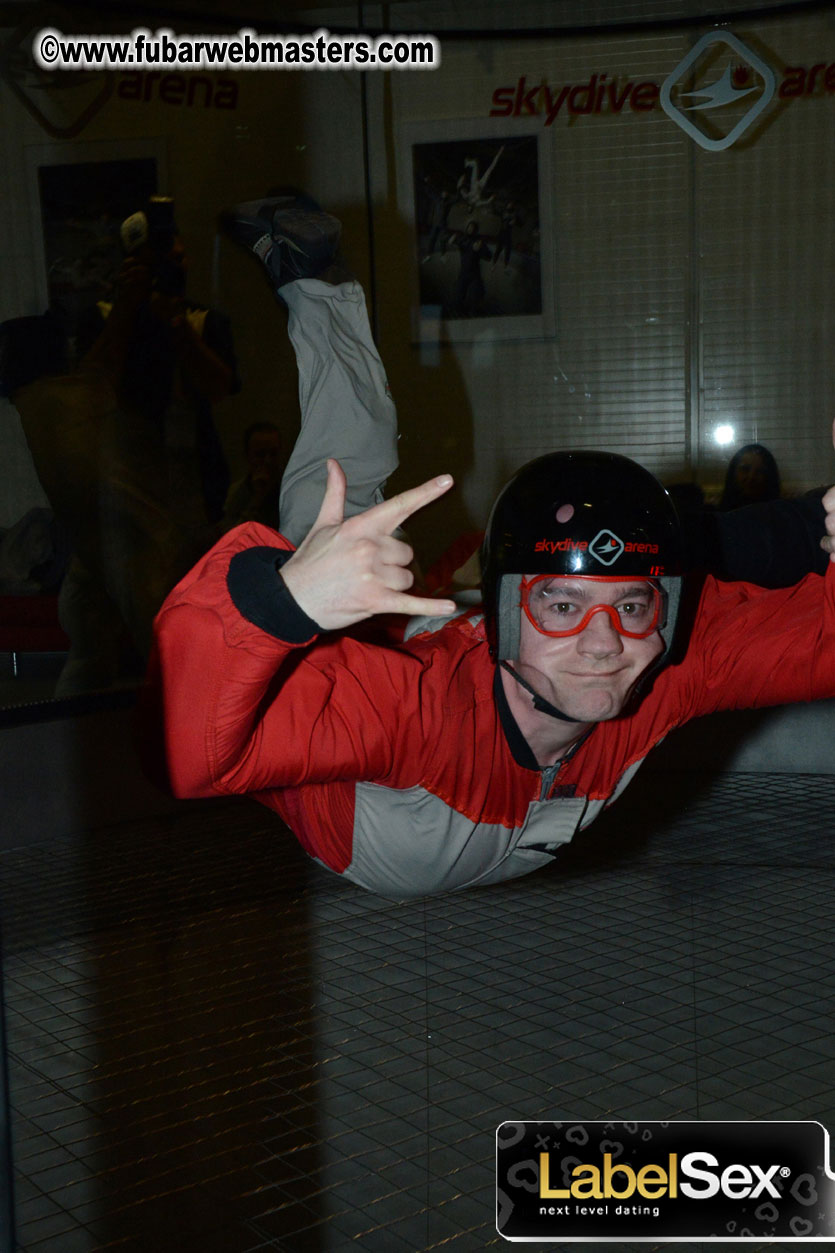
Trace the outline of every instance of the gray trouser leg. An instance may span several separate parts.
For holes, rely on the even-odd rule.
[[[280,292],[290,311],[288,331],[298,363],[301,429],[283,477],[280,498],[280,531],[296,545],[307,535],[318,513],[325,490],[327,457],[338,460],[347,476],[346,517],[361,512],[380,501],[385,480],[397,466],[397,418],[382,364],[372,339],[362,288],[354,281],[335,286],[313,278],[284,285]]]

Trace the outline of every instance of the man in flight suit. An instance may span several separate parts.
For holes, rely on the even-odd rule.
[[[554,453],[525,466],[499,496],[488,523],[483,554],[483,610],[460,612],[455,602],[412,593],[411,550],[397,534],[410,515],[450,489],[448,474],[383,501],[382,484],[396,463],[394,413],[358,286],[333,269],[339,224],[307,200],[281,198],[242,206],[225,220],[228,232],[258,256],[290,313],[288,330],[299,360],[302,430],[284,478],[281,534],[253,522],[232,530],[170,594],[156,622],[157,652],[152,674],[161,704],[170,785],[180,797],[249,794],[281,816],[313,859],[354,882],[388,897],[404,898],[499,882],[539,868],[623,790],[655,743],[690,718],[721,709],[763,706],[835,696],[835,570],[809,574],[793,587],[770,589],[708,578],[686,594],[680,528],[671,500],[651,474],[629,459],[602,453]],[[401,639],[355,628],[382,614],[410,619]],[[835,490],[824,496],[829,552],[835,528]]]

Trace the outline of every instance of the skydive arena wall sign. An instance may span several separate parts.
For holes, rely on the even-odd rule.
[[[817,1122],[593,1122],[573,1123],[521,1122],[501,1124],[496,1133],[497,1195],[497,1230],[506,1240],[517,1242],[612,1241],[835,1241],[835,1177],[829,1171],[829,1134]]]
[[[776,89],[775,75],[771,67],[730,32],[712,31],[702,37],[662,83],[659,100],[666,114],[705,150],[718,151],[728,148],[750,127],[772,100]],[[735,109],[729,124],[714,119],[728,113],[728,106],[743,107],[742,117],[737,117]]]
[[[600,65],[568,82],[556,81],[545,73],[533,69],[518,76],[517,81],[493,88],[489,117],[526,120],[535,117],[547,129],[561,121],[572,125],[582,118],[599,119],[646,115],[661,110],[698,145],[708,151],[725,151],[747,134],[750,141],[752,125],[759,119],[770,120],[775,112],[769,106],[784,106],[800,99],[835,101],[835,59],[821,59],[810,65],[784,65],[778,52],[757,52],[754,36],[745,41],[726,30],[714,30],[701,37],[661,82],[622,72],[616,74]]]

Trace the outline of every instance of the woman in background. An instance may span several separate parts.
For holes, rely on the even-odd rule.
[[[752,443],[744,446],[736,452],[728,466],[723,492],[717,508],[726,511],[750,504],[779,499],[781,492],[780,474],[773,454],[762,444]]]

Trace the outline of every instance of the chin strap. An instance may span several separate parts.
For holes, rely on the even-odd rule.
[[[580,720],[569,717],[560,711],[542,696],[537,693],[529,683],[512,668],[506,660],[502,660],[499,664],[504,670],[514,678],[517,683],[533,697],[533,706],[538,711],[565,722],[578,723]]]

